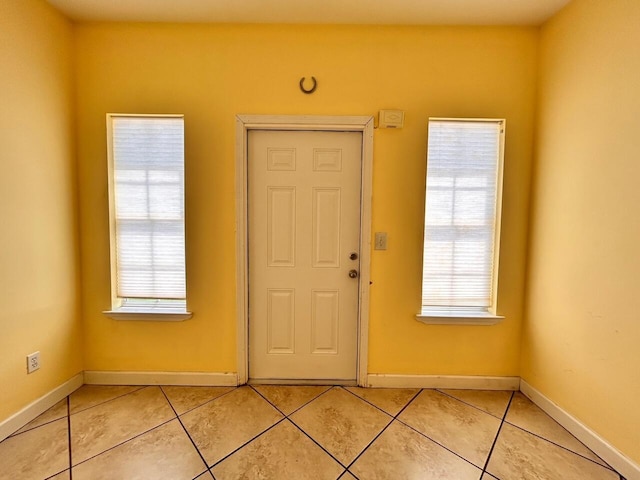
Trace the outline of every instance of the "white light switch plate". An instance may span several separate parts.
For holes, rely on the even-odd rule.
[[[377,250],[386,250],[387,248],[387,233],[385,232],[376,232],[375,235],[375,242],[374,249]]]

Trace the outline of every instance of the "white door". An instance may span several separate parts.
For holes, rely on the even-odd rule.
[[[256,379],[356,380],[358,311],[362,132],[278,131],[251,130],[248,135],[249,338],[249,378]]]

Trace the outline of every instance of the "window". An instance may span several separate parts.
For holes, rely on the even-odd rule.
[[[422,297],[422,311],[417,317],[422,320],[435,320],[427,323],[496,323],[496,297],[504,135],[505,120],[463,119],[430,119],[429,128],[426,189]],[[468,319],[452,322],[446,318]]]
[[[174,320],[187,318],[186,305],[185,238],[184,215],[184,118],[179,115],[131,115],[107,114],[111,246],[112,310],[106,313],[117,318],[131,317],[142,320],[145,315],[155,319],[164,317]]]

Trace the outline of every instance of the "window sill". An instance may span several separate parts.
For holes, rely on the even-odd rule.
[[[467,325],[484,326],[495,325],[502,322],[505,317],[503,316],[480,312],[466,312],[442,310],[424,311],[416,315],[416,319],[420,322],[427,324],[438,325]]]
[[[183,321],[191,318],[193,313],[180,308],[158,308],[125,307],[101,312],[106,316],[115,320],[134,321],[157,321],[170,322]]]

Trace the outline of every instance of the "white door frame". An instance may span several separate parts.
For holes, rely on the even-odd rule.
[[[249,354],[248,333],[248,239],[247,235],[248,207],[248,131],[253,130],[322,131],[337,131],[362,132],[362,160],[360,238],[360,276],[358,306],[358,335],[356,379],[358,385],[365,386],[367,378],[368,351],[369,301],[371,239],[371,213],[374,121],[372,116],[305,116],[283,115],[236,115],[236,200],[237,328],[237,365],[238,385],[248,382],[248,358]]]

